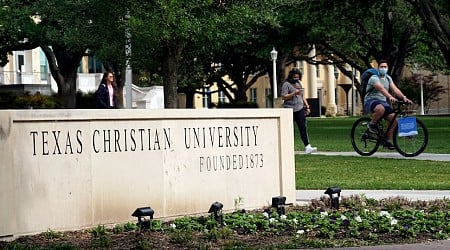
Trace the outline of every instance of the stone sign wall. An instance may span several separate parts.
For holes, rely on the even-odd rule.
[[[287,202],[295,201],[295,180],[292,117],[291,111],[283,109],[179,110],[30,110],[0,111],[0,233],[0,237],[41,232],[48,230],[70,230],[96,226],[100,224],[122,223],[135,220],[130,214],[138,207],[149,206],[155,210],[155,218],[162,218],[203,213],[207,212],[211,203],[218,201],[224,204],[224,211],[233,211],[236,207],[235,200],[241,200],[240,208],[252,209],[270,205],[271,197],[280,195],[287,196]]]

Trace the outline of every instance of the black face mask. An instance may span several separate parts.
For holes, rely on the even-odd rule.
[[[287,81],[290,82],[292,84],[296,84],[300,83],[299,79],[295,79],[291,78]]]

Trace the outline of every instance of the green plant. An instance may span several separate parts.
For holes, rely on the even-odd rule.
[[[108,247],[112,245],[112,243],[110,235],[108,235],[107,231],[104,226],[105,225],[98,225],[98,226],[89,230],[93,237],[91,243],[93,247]]]
[[[119,224],[115,225],[113,229],[112,228],[113,233],[117,234],[118,233],[126,232],[131,231],[135,231],[139,230],[139,226],[136,225],[136,223],[128,222],[124,224]]]
[[[73,250],[77,249],[76,247],[68,243],[60,243],[56,244],[52,244],[46,249],[51,250]]]
[[[184,230],[178,230],[169,233],[169,238],[170,242],[174,243],[179,244],[189,245],[192,244],[193,240],[192,232]]]
[[[98,225],[98,226],[89,230],[89,231],[92,235],[94,237],[99,237],[107,234],[106,229],[104,225]]]
[[[48,109],[61,108],[62,106],[60,100],[56,96],[52,96],[42,95],[39,92],[34,94],[27,92],[26,93],[19,95],[12,93],[0,94],[0,109]]]
[[[174,224],[176,228],[176,229],[189,231],[202,229],[204,228],[200,222],[198,221],[200,220],[204,220],[204,217],[197,218],[193,217],[181,217],[174,220]]]
[[[240,210],[241,206],[243,205],[244,199],[243,197],[239,196],[238,197],[234,199],[234,203],[235,211]]]
[[[42,233],[42,234],[44,238],[49,240],[54,239],[62,238],[65,235],[61,232],[54,231],[50,229],[48,229],[48,230]]]
[[[220,239],[228,239],[232,237],[233,232],[230,228],[226,227],[221,227],[223,228],[214,228],[206,232],[206,237],[210,240],[216,241]]]
[[[157,220],[152,220],[152,229],[151,227],[152,231],[162,231],[164,230],[164,226],[162,222],[163,221]]]
[[[137,249],[151,249],[162,244],[174,248],[190,248],[203,249],[220,248],[224,249],[249,248],[270,248],[274,249],[287,248],[339,247],[364,246],[394,243],[409,243],[433,239],[448,239],[450,232],[450,200],[446,199],[431,201],[410,201],[400,197],[383,199],[378,202],[366,202],[367,198],[363,196],[350,196],[343,201],[339,210],[330,209],[330,205],[325,202],[330,199],[313,200],[308,206],[287,206],[285,215],[279,215],[273,208],[265,208],[261,210],[245,211],[238,211],[224,214],[224,227],[219,227],[215,221],[208,216],[178,218],[172,221],[160,222],[161,231],[151,230],[141,230],[131,233],[112,234],[102,224],[86,231],[92,235],[91,248],[111,248],[114,242],[122,242],[130,239],[128,243]],[[32,239],[28,236],[17,239],[27,243],[11,242],[4,244],[0,241],[0,249],[74,249],[82,246],[70,244],[66,239],[56,238],[43,240],[39,237],[36,245],[30,244]],[[58,234],[50,230],[46,233],[52,236]],[[128,223],[117,227],[122,231]],[[91,238],[81,237],[80,240]]]

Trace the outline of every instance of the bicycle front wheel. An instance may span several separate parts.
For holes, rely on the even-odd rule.
[[[371,119],[368,117],[363,117],[354,122],[352,127],[351,134],[351,142],[354,149],[357,153],[363,156],[370,156],[376,152],[381,142],[377,138],[377,136],[369,132],[367,126]]]
[[[425,149],[427,145],[428,141],[428,133],[427,129],[423,123],[423,122],[416,118],[417,131],[417,135],[407,136],[399,136],[398,130],[398,126],[396,127],[394,135],[393,142],[398,152],[402,155],[406,157],[413,157],[418,155],[422,153]]]

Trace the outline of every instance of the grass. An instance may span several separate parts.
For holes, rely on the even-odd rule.
[[[354,151],[351,145],[350,138],[350,133],[353,122],[357,120],[359,117],[350,118],[308,118],[308,132],[311,143],[322,151]],[[429,133],[429,141],[424,153],[450,153],[450,116],[421,116],[419,117],[425,124]],[[295,131],[295,150],[304,150],[303,144],[301,143],[297,127],[294,125]]]
[[[335,156],[311,155],[296,155],[296,189],[300,190],[305,189],[323,189],[329,186],[338,186],[344,189],[360,189],[377,190],[381,189],[400,190],[450,190],[450,162],[444,162],[404,159],[389,159],[369,157]]]
[[[326,187],[335,185],[347,189],[362,189],[377,190],[381,189],[402,190],[450,190],[450,163],[418,160],[413,158],[395,159],[385,159],[369,157],[335,156],[311,155],[296,155],[296,189],[322,189]],[[353,152],[349,136],[352,124],[357,118],[314,118],[308,119],[308,130],[311,143],[321,151]],[[450,116],[430,117],[419,117],[427,126],[429,133],[429,143],[424,153],[450,153]],[[300,140],[296,126],[295,127],[295,150],[305,150]]]

